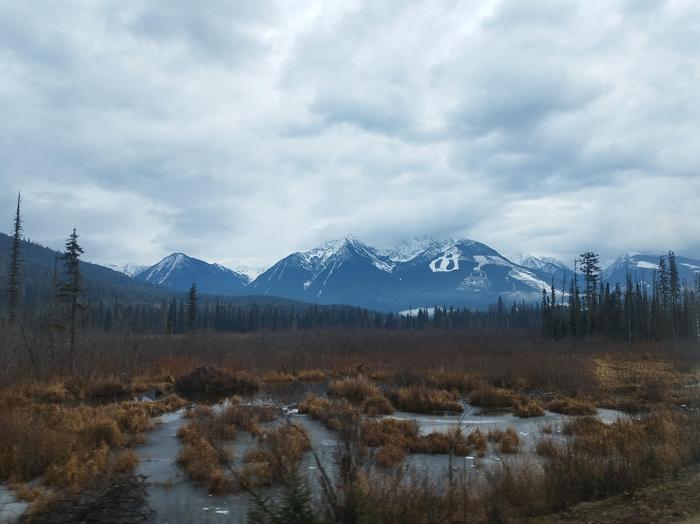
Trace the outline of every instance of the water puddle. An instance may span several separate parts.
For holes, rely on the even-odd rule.
[[[176,436],[178,429],[187,423],[183,410],[161,416],[157,425],[147,436],[147,442],[136,449],[140,459],[137,473],[149,477],[148,502],[155,513],[153,523],[195,523],[244,522],[252,503],[250,495],[243,493],[222,496],[210,495],[205,488],[189,480],[176,462],[181,445]],[[505,461],[513,463],[531,456],[545,426],[551,428],[553,438],[565,439],[560,429],[571,417],[549,412],[542,417],[523,419],[508,413],[489,413],[465,403],[465,414],[429,415],[399,412],[386,417],[415,420],[422,435],[434,432],[445,432],[460,426],[466,433],[479,429],[485,433],[497,429],[504,430],[511,427],[516,430],[521,440],[520,453],[513,455],[501,455],[492,444],[485,456],[454,457],[451,462],[448,455],[410,454],[403,464],[412,471],[432,477],[439,482],[445,482],[448,468],[468,474],[477,474]],[[297,423],[307,429],[315,455],[307,452],[300,465],[300,471],[315,495],[320,491],[318,461],[330,477],[334,478],[338,439],[321,423],[299,413],[292,406],[316,385],[311,384],[291,393],[284,387],[256,395],[247,401],[252,404],[273,404],[279,407],[283,415],[274,422],[264,423],[262,427],[270,427],[286,421]],[[246,450],[256,444],[256,439],[242,431],[227,446],[234,454],[234,466],[240,465]],[[610,423],[627,415],[619,411],[600,409],[597,414],[603,422]],[[263,488],[257,492],[264,497],[279,493],[279,488]],[[223,409],[225,402],[214,405],[214,409]]]
[[[12,491],[8,488],[6,486],[0,485],[0,524],[7,524],[16,522],[27,509],[29,505],[25,502],[17,500]]]

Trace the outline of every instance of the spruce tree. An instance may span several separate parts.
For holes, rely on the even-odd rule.
[[[65,250],[63,257],[65,268],[65,274],[66,280],[60,285],[59,292],[60,298],[65,301],[68,307],[68,319],[69,345],[70,350],[69,361],[71,367],[71,371],[75,371],[75,350],[76,328],[79,311],[83,309],[83,305],[79,302],[83,291],[82,277],[80,271],[80,262],[79,258],[84,252],[82,248],[78,243],[78,236],[74,227],[73,231],[65,243]]]
[[[21,235],[22,229],[21,206],[21,195],[18,193],[17,203],[13,227],[13,232],[10,251],[10,262],[7,291],[8,313],[8,319],[10,324],[15,325],[18,319],[21,299],[22,275],[22,270]]]
[[[187,330],[191,332],[195,330],[197,326],[198,304],[198,299],[197,294],[196,283],[193,283],[188,293],[187,300],[187,325],[186,323]]]
[[[594,327],[592,321],[597,317],[598,303],[597,291],[601,268],[600,267],[599,257],[595,252],[587,251],[580,255],[581,272],[584,278],[585,286],[585,299],[586,325],[587,333],[591,333]]]

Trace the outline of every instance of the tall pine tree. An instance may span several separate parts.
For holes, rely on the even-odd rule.
[[[69,350],[70,348],[69,361],[71,371],[75,372],[75,352],[76,330],[79,311],[83,309],[80,299],[83,289],[82,279],[80,271],[80,262],[79,258],[84,252],[82,248],[78,243],[78,237],[75,227],[65,244],[65,250],[63,257],[65,268],[65,276],[66,280],[60,285],[59,292],[59,296],[68,305],[68,316]]]
[[[13,226],[13,232],[10,253],[10,263],[7,292],[8,308],[8,319],[11,325],[16,324],[18,319],[21,299],[22,275],[22,269],[21,234],[22,230],[21,207],[21,195],[18,193],[16,211]]]
[[[194,281],[188,293],[187,300],[187,322],[186,326],[188,331],[192,332],[196,329],[197,325],[198,307],[198,300],[196,284]]]

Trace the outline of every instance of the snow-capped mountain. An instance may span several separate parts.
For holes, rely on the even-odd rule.
[[[224,295],[265,295],[322,304],[348,304],[386,311],[404,311],[412,308],[439,305],[479,308],[487,307],[501,298],[504,302],[540,300],[542,288],[548,289],[553,280],[556,289],[561,290],[564,279],[569,283],[574,272],[560,260],[521,253],[506,257],[487,245],[472,240],[436,239],[429,237],[411,239],[392,248],[377,249],[349,236],[339,240],[330,241],[307,251],[292,253],[258,275],[253,269],[235,271],[218,264],[212,264],[178,253],[170,255],[158,263],[136,274],[133,278],[179,291],[187,291],[195,281],[201,293]],[[628,272],[634,280],[650,284],[658,264],[659,253],[634,253],[621,256],[601,274],[612,286],[617,282],[624,284]],[[680,278],[692,285],[700,272],[700,261],[678,255],[677,259]]]
[[[535,299],[552,278],[547,273],[515,264],[488,246],[471,240],[438,240],[427,238],[406,242],[394,249],[375,249],[352,237],[347,237],[305,252],[297,252],[283,259],[257,278],[251,285],[256,294],[273,295],[319,303],[346,303],[384,310],[402,310],[410,306],[442,304],[479,307],[494,303],[501,295],[505,300]]]
[[[241,275],[247,277],[249,282],[253,281],[261,274],[267,269],[267,266],[256,266],[243,263],[239,262],[235,262],[221,267],[226,267]]]
[[[248,277],[218,264],[211,264],[188,256],[182,253],[173,253],[154,265],[138,273],[133,277],[139,280],[169,288],[178,291],[188,291],[194,281],[198,289],[201,293],[225,295],[238,295],[247,294],[249,281]]]
[[[550,281],[553,277],[555,286],[561,288],[564,281],[570,282],[574,271],[563,262],[553,257],[539,256],[540,257],[525,253],[517,253],[508,256],[509,260],[521,266],[531,269],[540,271],[550,275]]]
[[[128,263],[123,265],[119,265],[109,264],[105,266],[113,270],[124,274],[130,277],[133,277],[147,268],[148,266],[139,265],[135,264]]]
[[[620,256],[602,272],[602,278],[613,286],[618,283],[624,287],[628,273],[634,282],[641,282],[650,286],[653,282],[659,266],[659,258],[663,256],[667,257],[667,253],[647,252],[627,253]],[[700,260],[692,259],[677,254],[676,259],[680,281],[686,282],[688,286],[694,286],[700,270]],[[666,264],[668,269],[668,260]]]

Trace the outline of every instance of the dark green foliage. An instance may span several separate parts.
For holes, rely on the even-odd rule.
[[[21,196],[18,194],[16,211],[13,226],[13,230],[12,241],[10,251],[10,261],[7,291],[8,319],[11,324],[16,324],[18,316],[21,298],[22,276],[22,241]]]
[[[190,333],[195,330],[197,326],[198,314],[198,300],[196,284],[194,281],[188,293],[187,300],[187,329]]]
[[[80,262],[79,258],[84,252],[77,241],[78,237],[75,227],[65,244],[65,251],[63,255],[63,259],[65,264],[65,280],[59,285],[59,297],[67,306],[67,320],[70,346],[71,350],[71,361],[73,361],[73,355],[75,344],[76,330],[79,311],[83,309],[83,305],[80,301],[83,290],[83,285],[80,270]]]

